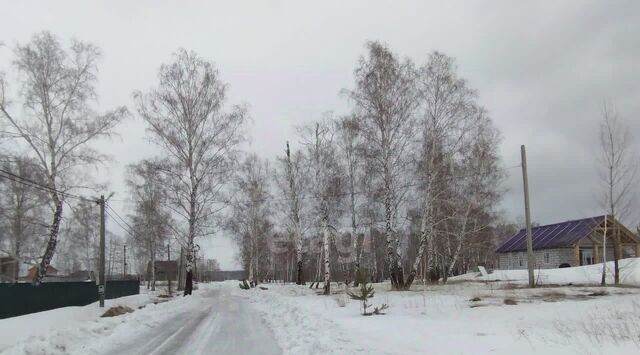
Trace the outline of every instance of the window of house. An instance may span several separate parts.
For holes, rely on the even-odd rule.
[[[519,266],[523,266],[523,255],[521,254],[519,254]]]
[[[548,252],[544,253],[544,263],[547,263],[547,265],[550,261],[550,256]]]

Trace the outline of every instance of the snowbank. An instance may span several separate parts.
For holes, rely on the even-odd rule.
[[[307,287],[274,285],[266,284],[267,290],[256,288],[248,290],[241,290],[236,286],[235,295],[247,299],[255,309],[259,311],[261,315],[273,331],[280,346],[286,354],[371,354],[371,349],[366,348],[366,342],[355,342],[347,336],[331,318],[320,315],[316,312],[333,308],[337,304],[331,297],[327,298],[320,297]],[[295,300],[300,301],[308,300],[307,306],[318,307],[318,310],[312,310],[302,304],[298,304]],[[328,301],[329,305],[322,305],[322,301]],[[319,305],[315,303],[321,301]]]
[[[109,333],[121,324],[145,318],[144,314],[153,312],[153,308],[164,308],[163,304],[154,305],[152,302],[158,301],[154,294],[145,293],[108,300],[105,300],[105,308],[100,308],[97,302],[83,307],[66,307],[15,317],[0,320],[0,354],[65,354],[72,353],[86,345],[87,340],[94,341],[100,334]],[[110,318],[99,318],[110,307],[119,305],[132,308],[136,311],[130,314]],[[147,316],[146,321],[152,321]]]
[[[555,269],[547,269],[533,270],[538,284],[599,284],[601,280],[602,270],[602,263],[577,267]],[[640,258],[619,259],[620,273],[620,282],[623,284],[640,286]],[[527,282],[529,277],[526,269],[524,270],[495,270],[490,274],[484,278],[480,277],[476,277],[477,280],[494,281],[504,281]],[[607,283],[613,283],[613,274],[614,266],[613,262],[607,262]]]
[[[632,330],[640,328],[640,308],[636,303],[640,290],[624,288],[576,287],[563,287],[528,289],[500,289],[501,283],[483,283],[469,282],[438,286],[418,286],[413,292],[390,292],[388,283],[375,285],[376,295],[370,300],[375,304],[387,303],[390,307],[386,315],[365,317],[359,315],[360,305],[343,294],[322,296],[304,286],[288,285],[263,285],[270,289],[236,290],[237,296],[248,298],[273,329],[278,341],[287,354],[363,353],[370,354],[534,354],[605,353],[628,354],[640,354],[640,340]],[[516,305],[504,305],[504,299],[512,299]],[[607,330],[601,332],[597,324],[604,324]],[[595,295],[602,291],[608,294],[603,296]],[[342,292],[336,286],[333,291]],[[477,296],[478,302],[470,301]]]

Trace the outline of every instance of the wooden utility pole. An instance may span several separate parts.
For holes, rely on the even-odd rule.
[[[100,208],[100,236],[99,249],[100,249],[99,256],[99,282],[98,286],[99,300],[99,306],[104,308],[105,292],[105,230],[105,199],[103,194],[98,201]]]
[[[184,248],[181,247],[180,252],[180,257],[178,263],[178,283],[177,290],[180,291],[184,289],[183,264],[183,258]]]
[[[605,214],[604,223],[603,244],[602,258],[603,262],[603,266],[601,278],[601,286],[605,286],[606,284],[606,265],[607,261],[606,257],[607,245],[606,240],[607,242],[607,214]]]
[[[126,276],[126,270],[127,266],[126,257],[126,243],[123,247],[123,280]]]
[[[525,146],[521,144],[521,155],[523,179],[524,191],[525,212],[526,226],[527,255],[528,259],[527,265],[528,269],[529,287],[535,288],[534,271],[534,263],[535,261],[533,252],[532,239],[532,231],[530,213],[529,195],[528,184],[528,177],[526,159],[526,153]]]
[[[168,268],[166,272],[168,284],[168,294],[170,297],[172,293],[171,284],[171,277],[172,277],[169,271],[170,270],[168,265],[167,264],[167,268]],[[170,261],[170,246],[171,245],[167,244],[167,261]],[[170,263],[166,263],[168,264]]]

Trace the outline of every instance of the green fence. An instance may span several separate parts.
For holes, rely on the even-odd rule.
[[[46,282],[34,287],[31,283],[0,283],[0,319],[69,306],[83,306],[98,301],[98,288],[94,280],[84,282]],[[132,295],[139,293],[139,280],[124,280],[122,281],[107,281],[105,298],[109,299]]]

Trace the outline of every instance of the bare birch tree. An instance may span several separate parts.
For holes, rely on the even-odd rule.
[[[501,192],[498,187],[503,176],[498,167],[499,160],[497,154],[498,132],[492,125],[490,120],[484,119],[473,131],[473,141],[462,149],[461,158],[454,171],[456,175],[454,179],[449,180],[454,198],[448,200],[446,211],[451,217],[444,222],[443,235],[445,246],[442,250],[441,257],[443,261],[442,276],[444,283],[458,265],[465,249],[478,242],[476,238],[488,230],[494,222],[494,211],[499,199]]]
[[[331,120],[326,119],[313,125],[302,128],[300,132],[302,137],[303,143],[307,148],[306,156],[312,177],[311,195],[313,200],[317,223],[317,229],[322,236],[322,251],[324,267],[324,295],[330,295],[331,269],[331,243],[337,235],[335,225],[340,212],[341,172],[338,165],[334,141],[334,134]]]
[[[0,246],[4,252],[15,259],[13,282],[18,280],[21,265],[25,263],[30,264],[34,262],[35,258],[40,252],[34,249],[42,244],[39,236],[46,234],[46,223],[42,218],[42,212],[46,209],[48,198],[47,193],[26,184],[14,176],[20,176],[36,183],[43,183],[44,177],[39,171],[37,163],[30,159],[23,157],[2,157],[0,176],[0,226],[6,239],[4,246],[0,237]]]
[[[608,215],[612,218],[620,220],[628,214],[633,198],[633,190],[635,186],[638,167],[638,158],[634,151],[631,133],[626,123],[619,118],[611,104],[605,103],[602,109],[602,121],[600,125],[601,164],[599,167],[604,195],[604,205]],[[612,235],[614,263],[614,281],[616,285],[620,282],[619,274],[620,244],[620,236],[616,229]],[[605,274],[606,266],[603,265],[602,283],[605,284]],[[606,232],[603,238],[606,247]],[[606,255],[605,249],[602,255]]]
[[[247,119],[245,107],[235,106],[228,112],[224,111],[227,85],[221,81],[213,63],[201,58],[195,53],[180,49],[174,56],[174,62],[162,65],[159,71],[159,85],[146,93],[134,93],[138,113],[146,122],[154,140],[164,151],[167,157],[163,169],[169,185],[171,210],[187,225],[175,229],[176,236],[180,237],[186,248],[186,281],[184,294],[189,296],[192,292],[195,241],[197,237],[213,234],[215,227],[214,222],[220,210],[220,204],[228,200],[223,195],[222,188],[230,182],[239,144],[244,140],[243,128]]]
[[[355,70],[355,88],[347,93],[354,105],[354,114],[361,118],[361,127],[360,131],[370,150],[370,155],[382,182],[386,246],[389,271],[393,289],[400,289],[404,283],[400,258],[398,254],[399,246],[397,221],[401,180],[405,173],[414,132],[415,113],[417,107],[414,66],[409,60],[401,61],[385,46],[377,42],[369,42],[367,46],[368,54],[360,58],[359,66]]]
[[[71,206],[73,213],[67,236],[71,240],[70,247],[83,262],[79,265],[84,265],[84,270],[89,270],[98,271],[99,234],[100,222],[99,209],[95,207],[95,202],[86,200],[82,200]]]
[[[304,176],[301,165],[302,156],[299,154],[292,156],[288,141],[286,144],[285,155],[283,158],[278,158],[284,171],[276,176],[276,180],[284,179],[285,181],[279,183],[285,195],[287,214],[290,224],[291,233],[295,250],[296,264],[296,284],[300,285],[304,285],[305,281],[303,273],[303,251],[302,214],[302,196],[303,190]]]
[[[267,245],[267,237],[272,233],[272,224],[270,220],[271,211],[269,200],[269,166],[267,162],[262,160],[255,154],[250,154],[240,166],[234,180],[234,192],[231,201],[233,209],[228,222],[229,228],[235,235],[240,248],[242,263],[248,272],[248,279],[254,287],[263,277],[268,268],[269,255]]]
[[[351,249],[354,266],[354,286],[358,286],[358,274],[360,269],[360,265],[362,250],[359,241],[359,231],[358,186],[358,181],[361,177],[362,173],[362,151],[364,148],[359,132],[359,120],[357,116],[352,115],[340,118],[336,122],[336,141],[341,162],[344,166],[343,169],[346,174],[346,181],[345,185],[348,195],[348,210],[350,215],[352,247]],[[348,284],[349,280],[344,280]]]
[[[55,253],[66,192],[76,187],[73,180],[74,172],[83,165],[91,165],[101,162],[105,157],[90,147],[88,143],[102,137],[111,136],[114,127],[128,115],[126,108],[121,107],[103,114],[97,114],[91,107],[97,98],[95,90],[97,67],[101,54],[96,46],[84,42],[73,40],[69,48],[65,49],[54,35],[46,31],[35,35],[27,44],[18,44],[15,49],[14,71],[19,75],[18,84],[22,111],[12,106],[8,94],[5,76],[0,76],[0,114],[10,130],[9,136],[21,141],[27,145],[29,154],[37,160],[46,177],[46,185],[50,191],[50,203],[53,215],[50,227],[47,245],[42,256],[34,283],[39,285]]]
[[[418,162],[418,176],[421,183],[420,189],[422,194],[420,235],[416,258],[412,264],[405,288],[410,288],[426,248],[427,254],[427,273],[431,273],[436,263],[435,239],[438,226],[450,217],[438,213],[438,205],[449,200],[445,193],[449,190],[443,185],[452,180],[451,174],[454,161],[462,156],[461,152],[473,144],[474,140],[480,139],[481,135],[475,128],[487,121],[482,109],[476,104],[477,96],[475,91],[469,88],[465,80],[457,77],[455,65],[452,58],[438,52],[433,52],[425,65],[420,68],[418,73],[421,126],[422,130]],[[475,174],[467,169],[462,169],[466,173]]]
[[[134,208],[134,213],[131,217],[134,236],[132,241],[140,255],[144,257],[147,282],[147,288],[155,289],[155,272],[156,256],[164,251],[164,245],[168,242],[171,235],[171,226],[173,222],[171,215],[166,206],[168,197],[168,190],[160,169],[161,163],[150,160],[144,160],[128,167],[128,173],[127,182]]]

